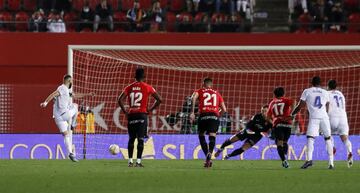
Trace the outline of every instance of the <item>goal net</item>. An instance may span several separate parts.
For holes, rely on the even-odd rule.
[[[86,121],[76,131],[74,142],[78,156],[91,159],[112,158],[108,152],[109,145],[120,141],[125,141],[121,147],[122,155],[126,158],[127,122],[117,103],[117,98],[125,86],[133,82],[135,69],[140,66],[144,67],[146,74],[146,82],[152,85],[163,98],[163,102],[158,109],[149,115],[149,124],[148,128],[150,135],[168,135],[166,139],[171,141],[172,136],[185,135],[197,133],[197,126],[189,121],[190,97],[194,90],[201,87],[203,78],[210,77],[214,80],[214,87],[222,94],[230,116],[221,118],[221,122],[218,133],[223,134],[231,134],[243,128],[243,124],[255,113],[260,111],[261,106],[268,103],[273,97],[273,89],[277,86],[283,86],[288,97],[298,100],[303,90],[310,86],[310,81],[313,76],[318,75],[322,78],[322,86],[326,88],[326,82],[330,79],[336,79],[340,90],[344,93],[347,102],[346,106],[350,125],[350,134],[360,134],[359,110],[360,104],[360,47],[350,46],[244,46],[239,47],[223,46],[70,46],[68,71],[74,78],[74,92],[82,93],[95,92],[95,97],[76,100],[80,107]],[[307,113],[305,109],[300,113],[305,122],[306,128]],[[154,151],[164,151],[155,149]]]

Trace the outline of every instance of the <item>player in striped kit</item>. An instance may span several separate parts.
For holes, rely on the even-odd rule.
[[[348,167],[351,167],[353,165],[352,146],[351,142],[348,138],[349,132],[349,127],[347,118],[346,107],[345,98],[342,92],[336,89],[337,87],[337,82],[334,80],[329,80],[328,83],[328,90],[330,97],[330,105],[328,114],[329,114],[331,130],[332,134],[339,134],[342,141],[346,147],[347,153],[347,157]],[[333,138],[332,137],[332,142],[335,150],[334,142]]]
[[[328,113],[330,99],[329,98],[329,94],[326,90],[321,88],[321,81],[320,77],[316,76],[311,79],[312,87],[304,90],[302,94],[299,102],[291,114],[293,118],[306,104],[309,114],[309,120],[307,132],[307,161],[303,164],[302,169],[306,169],[313,165],[312,156],[313,156],[314,144],[315,136],[316,138],[319,134],[320,131],[323,135],[326,143],[326,148],[329,158],[329,163],[328,168],[333,170],[334,166],[333,146],[331,142],[331,134],[330,123]]]

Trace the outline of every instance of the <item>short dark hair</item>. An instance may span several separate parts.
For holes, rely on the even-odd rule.
[[[267,108],[269,108],[269,105],[265,104],[267,105],[264,105],[261,107],[262,109]]]
[[[65,76],[64,74],[63,80],[65,81],[71,78],[72,78],[72,76],[68,74],[66,74]]]
[[[145,72],[143,68],[140,67],[136,69],[135,74],[135,79],[138,81],[143,80],[145,77]]]
[[[328,81],[328,88],[332,90],[335,89],[336,89],[337,85],[337,84],[336,80],[332,79]]]
[[[313,86],[320,86],[321,84],[321,80],[319,76],[315,76],[313,77],[311,82]]]
[[[206,77],[205,79],[204,77],[203,83],[205,84],[212,83],[212,79],[208,77]]]
[[[275,88],[273,92],[276,97],[280,97],[284,96],[285,92],[284,88],[282,87],[278,87],[276,88]]]

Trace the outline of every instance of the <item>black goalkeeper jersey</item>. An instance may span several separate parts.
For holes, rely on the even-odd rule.
[[[269,131],[272,127],[272,124],[265,120],[265,117],[260,113],[257,114],[256,113],[246,125],[246,129],[249,129],[253,131],[257,134],[260,134],[261,132],[265,132]]]

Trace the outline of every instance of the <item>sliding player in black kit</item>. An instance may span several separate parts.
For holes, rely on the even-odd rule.
[[[263,136],[267,135],[267,133],[272,127],[272,125],[270,121],[266,119],[266,114],[268,110],[268,105],[264,105],[261,109],[261,113],[255,114],[251,119],[246,125],[246,128],[231,137],[225,141],[217,151],[215,154],[215,157],[218,157],[225,147],[240,140],[241,141],[245,141],[243,145],[229,154],[224,157],[224,159],[228,159],[231,157],[233,157],[241,154],[252,147],[253,146],[259,141],[260,141]]]

